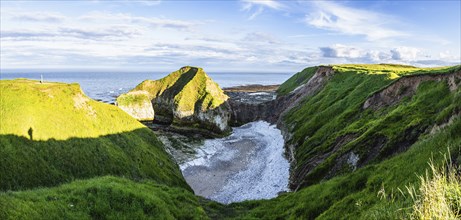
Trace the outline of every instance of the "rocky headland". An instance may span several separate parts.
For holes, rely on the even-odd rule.
[[[117,105],[129,114],[139,120],[153,120],[157,123],[170,125],[186,132],[193,130],[205,130],[215,134],[224,134],[230,131],[230,127],[228,123],[230,116],[229,106],[226,102],[228,98],[217,84],[201,68],[186,66],[178,70],[159,80],[146,80],[127,93],[122,95],[117,98]]]

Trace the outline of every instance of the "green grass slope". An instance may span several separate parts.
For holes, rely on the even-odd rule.
[[[455,91],[450,91],[447,80],[422,82],[416,90],[416,94],[405,98],[395,105],[384,107],[377,110],[362,108],[365,100],[375,92],[387,86],[398,79],[407,75],[428,74],[449,74],[460,70],[460,66],[442,69],[420,69],[406,66],[390,65],[344,65],[332,67],[337,72],[317,94],[307,98],[285,115],[283,119],[293,136],[287,143],[297,146],[295,152],[296,164],[293,171],[294,183],[295,187],[303,187],[344,172],[351,172],[355,167],[346,162],[353,155],[358,158],[357,166],[380,161],[393,155],[406,150],[418,139],[420,135],[428,133],[432,126],[447,122],[451,116],[461,112],[461,99],[459,86]]]
[[[51,83],[41,83],[31,80],[0,80],[0,117],[1,121],[0,134],[0,190],[14,190],[45,186],[51,186],[77,179],[106,175],[122,176],[136,180],[147,179],[172,186],[179,186],[189,189],[177,166],[165,151],[161,143],[150,130],[115,106],[94,101],[85,96],[77,84]]]
[[[104,219],[206,219],[207,217],[204,211],[198,204],[198,199],[190,192],[184,189],[167,187],[163,185],[159,185],[151,181],[134,182],[130,180],[122,178],[108,176],[84,180],[75,181],[71,183],[62,185],[58,187],[25,191],[0,193],[0,219]]]
[[[281,95],[286,95],[290,92],[297,88],[299,86],[306,83],[315,73],[317,69],[317,67],[310,67],[306,68],[302,71],[295,74],[282,84],[280,86],[277,90],[277,94],[280,96]]]

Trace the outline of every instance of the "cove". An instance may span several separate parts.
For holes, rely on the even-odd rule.
[[[224,138],[205,140],[203,145],[196,149],[196,156],[180,165],[181,170],[186,180],[196,194],[215,201],[226,204],[247,200],[268,199],[276,197],[279,192],[288,191],[289,167],[289,163],[284,154],[284,141],[281,132],[275,126],[263,121],[259,121],[249,123],[233,129],[233,133],[229,136]]]

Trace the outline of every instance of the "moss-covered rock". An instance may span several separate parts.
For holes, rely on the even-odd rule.
[[[186,66],[178,70],[159,80],[145,80],[130,92],[123,94],[117,98],[117,105],[122,109],[134,117],[139,120],[150,120],[154,119],[153,108],[155,111],[155,120],[161,122],[170,124],[209,130],[215,133],[224,133],[230,130],[228,123],[230,116],[230,109],[228,103],[226,102],[228,98],[221,89],[201,68]]]
[[[133,91],[129,96],[128,94],[124,97],[119,99],[117,103],[120,108],[135,118],[140,121],[146,121],[153,120],[155,115],[153,107],[150,99],[149,98],[148,92],[144,91]]]

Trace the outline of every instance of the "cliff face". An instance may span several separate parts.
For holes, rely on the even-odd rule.
[[[305,82],[283,95],[278,96],[275,100],[259,103],[248,103],[240,101],[228,100],[232,110],[231,122],[234,124],[242,124],[259,120],[264,120],[273,123],[279,122],[280,116],[284,113],[289,111],[290,109],[299,104],[302,99],[313,94],[321,89],[329,78],[334,74],[333,68],[328,66],[320,66],[308,70],[313,72],[310,78],[306,78]],[[287,88],[282,90],[283,91],[287,91]],[[300,82],[305,78],[299,77],[302,79]]]
[[[261,103],[247,103],[233,100],[229,101],[232,111],[231,123],[236,125],[258,120],[265,120],[278,125],[284,136],[286,149],[291,165],[290,187],[295,190],[344,173],[351,172],[370,163],[374,163],[401,153],[410,148],[422,134],[432,133],[439,130],[459,116],[461,102],[459,98],[460,72],[456,67],[445,69],[421,69],[409,66],[391,65],[340,65],[309,68],[295,75],[279,87],[279,96],[274,100]]]
[[[131,96],[140,98],[138,102],[127,102],[127,100],[122,98],[118,100],[117,105],[123,110],[136,119],[140,121],[145,121],[154,120],[155,113],[151,102],[148,97],[149,96],[147,92],[145,91],[134,91],[131,95]],[[128,103],[125,104],[124,101]]]
[[[180,69],[159,80],[147,80],[138,85],[135,89],[117,98],[117,102],[118,106],[137,119],[141,119],[143,114],[152,115],[151,119],[155,118],[157,122],[168,124],[176,126],[205,129],[218,134],[226,132],[230,130],[228,123],[230,116],[229,104],[226,102],[228,98],[219,87],[201,68],[191,67],[187,66]],[[155,117],[152,112],[155,111]]]
[[[393,105],[399,102],[404,98],[413,96],[415,94],[418,87],[421,83],[428,81],[445,81],[449,87],[449,91],[455,91],[459,86],[459,82],[461,79],[461,72],[459,71],[451,74],[442,74],[420,75],[416,75],[408,76],[400,78],[390,85],[383,89],[375,93],[365,101],[363,105],[363,109],[369,109],[377,110],[388,106]]]
[[[231,115],[230,123],[236,126],[251,122],[260,120],[264,120],[269,122],[273,122],[273,117],[276,113],[275,112],[274,106],[276,102],[272,101],[261,103],[249,103],[238,101],[233,100],[229,100],[229,104],[232,110]]]
[[[459,66],[443,69],[420,69],[413,67],[393,65],[341,65],[329,67],[321,67],[303,84],[293,87],[291,91],[277,98],[276,103],[281,105],[282,110],[272,107],[275,112],[282,111],[278,116],[278,125],[284,135],[288,154],[292,163],[291,188],[296,190],[340,174],[351,172],[370,163],[376,163],[406,151],[424,134],[432,134],[459,116],[461,101],[460,97],[461,73]]]

